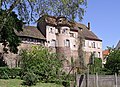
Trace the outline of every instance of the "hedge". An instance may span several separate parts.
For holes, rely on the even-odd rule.
[[[20,73],[21,69],[19,68],[12,68],[4,67],[0,67],[0,79],[7,79],[12,78],[13,79],[17,77],[18,76],[20,76]]]

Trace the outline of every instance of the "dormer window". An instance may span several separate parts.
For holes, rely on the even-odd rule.
[[[69,33],[67,28],[63,28],[65,29],[62,29],[62,34],[68,34]]]
[[[63,29],[62,31],[63,35],[66,31],[66,29]]]
[[[59,18],[58,23],[62,23],[62,19],[60,19]]]
[[[80,27],[78,27],[80,30],[81,31],[84,29]]]
[[[59,22],[62,22],[62,19],[60,19]]]
[[[75,38],[76,37],[75,33],[70,33],[70,37],[74,37]]]

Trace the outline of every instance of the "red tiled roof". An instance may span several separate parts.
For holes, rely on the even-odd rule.
[[[102,52],[104,56],[109,55],[110,51],[109,50],[105,50]]]

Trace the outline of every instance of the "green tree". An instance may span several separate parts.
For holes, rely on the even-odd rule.
[[[95,56],[94,61],[94,63],[92,63],[88,66],[90,66],[90,72],[91,74],[96,73],[96,72],[101,73],[102,67],[102,62],[101,58],[96,58]]]
[[[16,16],[15,12],[12,12],[8,15],[10,16],[7,16],[6,21],[3,26],[2,23],[4,19],[4,16],[5,18],[7,14],[5,10],[0,10],[0,28],[2,25],[2,28],[0,34],[0,40],[3,44],[4,48],[3,49],[6,53],[8,49],[6,48],[9,47],[10,51],[14,53],[17,53],[18,49],[17,50],[17,46],[19,46],[20,40],[17,36],[14,31],[16,28],[17,31],[21,31],[22,30],[22,26],[23,22],[17,18],[17,14]]]
[[[116,73],[118,74],[120,69],[120,50],[112,50],[108,56],[107,59],[105,66],[105,68],[106,68],[112,72],[113,74]]]
[[[41,47],[34,46],[36,47],[32,47],[32,49],[28,51],[29,50],[25,50],[21,52],[21,67],[23,70],[23,76],[25,72],[30,72],[32,71],[36,76],[37,74],[38,79],[44,81],[49,81],[57,79],[59,79],[59,72],[61,72],[60,70],[62,66],[62,61],[58,59],[57,55],[53,53],[49,53],[49,51],[44,47],[39,46]]]
[[[38,17],[37,19],[42,15],[47,14],[49,14],[55,16],[64,16],[70,19],[74,20],[76,18],[82,19],[83,14],[84,16],[84,11],[83,6],[87,6],[86,5],[87,0],[0,0],[0,8],[2,8],[6,9],[8,13],[14,9],[17,11],[18,11],[18,13],[20,17],[21,18],[22,18],[26,21],[28,22],[33,21],[35,21],[36,19],[36,17]]]

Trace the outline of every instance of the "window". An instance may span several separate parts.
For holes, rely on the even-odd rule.
[[[65,45],[66,47],[70,47],[70,42],[67,38],[65,41]]]
[[[92,43],[92,48],[95,48],[95,42]]]
[[[100,43],[98,43],[98,49],[102,48],[100,47]]]
[[[100,52],[98,52],[98,58],[100,58]]]
[[[62,20],[63,19],[59,19],[58,23],[59,21],[61,24]]]
[[[27,38],[28,43],[30,40],[30,38]]]
[[[25,38],[19,38],[23,41],[25,41]]]
[[[62,19],[58,19],[60,20],[57,22],[62,23]]]
[[[70,37],[75,37],[75,34],[74,33],[70,33]]]
[[[82,41],[83,47],[87,47],[86,46],[85,40],[83,43]]]
[[[34,42],[34,39],[31,39],[31,42]]]
[[[50,41],[46,41],[49,43],[50,43]]]
[[[62,34],[69,34],[69,32],[67,28],[63,29],[62,30]]]
[[[27,41],[27,38],[22,38],[23,41]]]
[[[78,27],[80,30],[81,31],[84,29],[80,27]]]
[[[66,29],[63,29],[62,32],[63,35],[66,31]]]
[[[88,42],[88,46],[91,47],[91,42]]]
[[[55,33],[57,34],[58,33],[58,29],[55,29]]]
[[[40,42],[39,38],[37,41],[38,42]]]
[[[76,45],[72,45],[75,47],[76,47]]]
[[[53,33],[53,29],[51,27],[49,30],[49,33]]]
[[[56,45],[56,41],[53,39],[52,38],[51,45],[53,47],[57,46]]]
[[[97,57],[97,55],[96,51],[93,51],[94,57]]]

